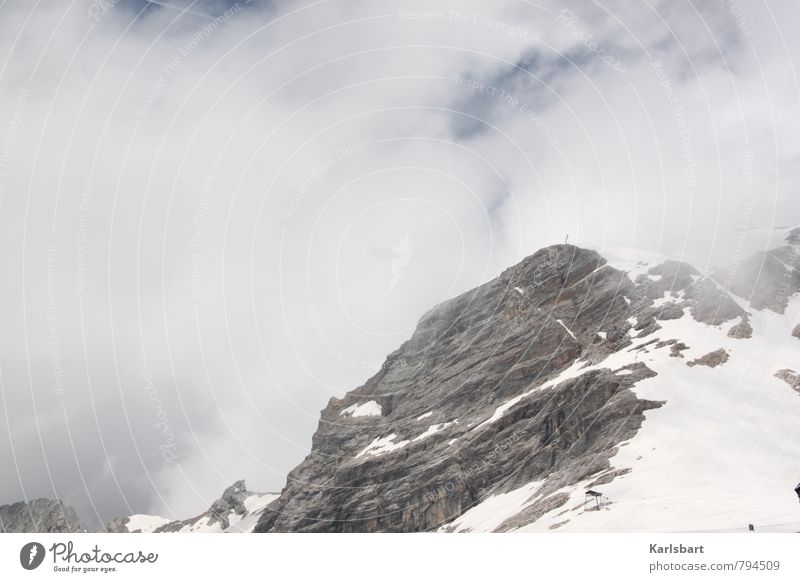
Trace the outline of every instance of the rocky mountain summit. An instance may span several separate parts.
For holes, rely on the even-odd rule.
[[[800,453],[791,446],[800,413],[800,400],[791,386],[800,357],[800,343],[790,336],[800,317],[797,229],[784,246],[707,277],[686,263],[623,258],[611,263],[594,251],[563,244],[545,248],[486,284],[443,303],[422,317],[412,337],[390,356],[376,375],[341,399],[332,399],[323,411],[308,457],[290,473],[282,495],[263,512],[254,531],[376,532],[383,531],[637,530],[696,529],[699,522],[734,529],[759,520],[764,524],[786,522],[795,484],[800,478]],[[586,505],[586,490],[598,493],[602,502]],[[740,495],[738,503],[722,501]]]
[[[758,310],[766,308],[781,314],[785,312],[792,296],[800,287],[800,271],[797,267],[800,250],[800,227],[789,230],[785,240],[786,244],[770,250],[758,252],[742,261],[734,263],[714,274],[715,278],[736,295],[747,300],[752,308]]]
[[[0,532],[9,533],[70,533],[84,531],[75,510],[58,500],[51,500],[42,498],[26,502],[20,502],[9,505],[0,505]]]

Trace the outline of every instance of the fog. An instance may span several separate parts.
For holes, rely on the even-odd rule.
[[[412,332],[418,318],[435,304],[486,281],[543,246],[565,240],[595,248],[637,248],[687,260],[704,270],[724,266],[740,252],[778,243],[770,228],[799,223],[800,95],[796,2],[681,2],[373,1],[260,2],[104,0],[49,3],[14,0],[0,4],[0,231],[3,240],[0,330],[0,504],[40,497],[61,498],[75,507],[88,527],[131,512],[183,517],[204,511],[232,481],[245,477],[250,490],[280,491],[288,471],[308,453],[321,407],[364,382]]]

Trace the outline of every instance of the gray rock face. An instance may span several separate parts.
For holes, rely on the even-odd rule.
[[[800,394],[800,375],[793,370],[789,369],[782,369],[775,373],[775,377],[776,377],[784,381],[792,388]]]
[[[419,531],[454,528],[449,523],[489,496],[514,490],[535,481],[543,483],[524,511],[496,528],[501,532],[526,525],[567,502],[564,488],[582,482],[607,483],[620,474],[608,461],[623,441],[635,435],[644,418],[643,412],[662,404],[637,398],[631,389],[636,382],[656,374],[643,363],[632,363],[618,370],[600,368],[608,356],[630,348],[633,338],[653,338],[638,345],[635,353],[647,354],[654,349],[668,349],[678,359],[688,347],[678,338],[658,338],[661,322],[687,316],[713,327],[736,321],[729,333],[745,341],[752,333],[747,314],[719,283],[684,263],[668,260],[632,280],[626,274],[609,266],[598,253],[568,245],[558,245],[542,250],[478,288],[441,304],[422,317],[413,336],[389,357],[380,372],[340,400],[332,399],[323,411],[308,457],[290,473],[282,495],[263,512],[255,531]],[[381,414],[356,418],[341,413],[350,406],[371,401],[380,405]],[[692,361],[691,365],[722,365],[730,356],[723,350]],[[580,368],[600,364],[582,374]]]
[[[710,367],[716,367],[723,364],[729,360],[729,354],[724,349],[720,349],[711,352],[701,357],[687,363],[688,367],[699,365]]]
[[[737,339],[748,339],[752,337],[753,331],[752,327],[747,316],[743,316],[739,323],[730,328],[727,335],[730,337]]]
[[[800,339],[800,324],[799,324],[793,328],[792,333],[791,335],[796,338]]]
[[[242,516],[248,512],[244,504],[244,500],[255,493],[248,491],[244,480],[239,480],[227,488],[221,497],[212,503],[208,511],[189,519],[170,522],[154,530],[154,533],[161,533],[176,532],[187,526],[192,526],[203,520],[208,526],[218,523],[221,530],[229,528],[231,514]]]
[[[273,493],[256,493],[248,490],[244,480],[239,480],[226,488],[221,497],[212,503],[207,511],[188,519],[169,521],[158,516],[146,515],[138,515],[114,518],[105,525],[105,531],[109,533],[139,533],[143,531],[157,533],[190,532],[214,532],[235,533],[252,531],[264,506],[278,495]]]
[[[246,490],[245,480],[239,480],[225,490],[221,498],[215,501],[211,506],[209,512],[209,523],[214,523],[219,521],[224,529],[229,527],[229,520],[228,516],[232,513],[238,515],[243,515],[248,512],[243,501],[253,493]]]
[[[669,260],[652,268],[645,275],[641,275],[636,279],[637,286],[645,299],[653,301],[671,296],[671,301],[663,302],[657,307],[650,307],[645,314],[657,320],[677,319],[683,316],[685,309],[689,309],[691,315],[696,321],[712,325],[720,325],[737,317],[745,317],[745,313],[733,299],[714,281],[701,275],[693,266],[677,261]],[[640,320],[637,329],[645,328]]]
[[[597,362],[631,344],[631,334],[645,336],[659,330],[658,317],[683,317],[684,308],[709,321],[725,321],[743,314],[736,304],[686,264],[674,263],[658,266],[658,272],[634,283],[624,273],[608,266],[599,254],[566,244],[543,249],[489,283],[444,303],[422,317],[413,336],[389,357],[378,374],[340,400],[333,398],[325,408],[308,457],[291,472],[280,498],[265,510],[255,531],[421,531],[437,529],[492,494],[507,491],[546,477],[540,500],[502,529],[516,527],[567,499],[556,490],[591,477],[601,478],[612,471],[608,460],[620,442],[636,434],[646,410],[661,404],[637,398],[630,389],[637,381],[655,374],[641,362],[621,370],[594,370],[559,380],[558,375],[578,361]],[[341,414],[345,408],[370,401],[380,403],[381,415],[352,418]],[[666,294],[676,297],[667,311],[653,305]],[[504,414],[493,414],[505,402]]]
[[[7,533],[70,533],[84,531],[75,510],[59,501],[40,498],[27,503],[23,502],[0,506],[0,531]]]
[[[789,298],[800,290],[800,228],[795,228],[786,238],[786,245],[773,250],[758,253],[738,264],[722,270],[713,276],[727,289],[750,302],[751,307],[759,310],[766,308],[781,314],[785,311]]]
[[[564,490],[576,485],[602,486],[629,471],[611,466],[609,460],[640,428],[646,411],[664,403],[637,398],[632,389],[637,382],[656,375],[639,357],[652,364],[653,349],[683,359],[687,345],[664,329],[676,329],[669,321],[688,317],[703,324],[727,327],[729,336],[746,342],[754,333],[747,314],[719,283],[684,263],[668,260],[632,280],[626,273],[613,268],[597,253],[567,244],[545,248],[478,288],[440,304],[422,317],[412,337],[389,356],[379,373],[341,399],[331,399],[322,413],[309,456],[290,473],[282,495],[261,512],[267,498],[249,515],[244,501],[252,494],[241,480],[233,484],[202,515],[161,525],[155,532],[228,530],[231,525],[250,532],[257,519],[256,532],[311,531],[346,532],[454,530],[454,520],[487,498],[537,482],[536,492],[521,511],[499,524],[494,531],[509,531],[526,525],[555,510],[563,516],[569,496]],[[781,312],[781,294],[795,285],[791,269],[774,266],[793,259],[794,247],[787,246],[758,263],[774,265],[771,282],[748,284],[744,275],[731,284],[753,304]],[[80,527],[72,510],[25,524],[25,504],[0,507],[0,518],[16,531],[77,531]],[[713,367],[724,364],[731,356],[723,348],[686,363]],[[800,393],[799,374],[784,368],[775,374]],[[106,524],[109,532],[127,532],[131,518],[117,518]],[[367,414],[353,414],[353,405],[367,404]],[[613,353],[617,369],[602,366]],[[49,514],[47,506],[27,513]],[[563,520],[548,526],[555,529],[568,522]],[[632,348],[632,338],[643,338]],[[800,325],[792,333],[800,337]]]
[[[105,531],[108,533],[128,533],[129,531],[127,525],[131,519],[128,517],[118,517],[110,520],[105,524]]]

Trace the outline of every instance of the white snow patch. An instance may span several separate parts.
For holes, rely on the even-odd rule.
[[[358,458],[367,455],[373,456],[397,450],[413,442],[419,442],[452,425],[458,423],[458,419],[449,422],[432,425],[427,428],[424,432],[410,440],[403,440],[396,443],[397,434],[393,433],[385,437],[377,438],[355,456]]]
[[[666,291],[663,296],[654,300],[653,305],[656,309],[662,307],[667,304],[675,303],[677,301],[682,301],[685,296],[684,290],[680,290],[676,293],[672,295]]]
[[[136,514],[130,516],[126,525],[127,531],[132,532],[141,531],[141,533],[151,533],[156,529],[170,522],[171,520],[158,516],[141,514]]]
[[[272,493],[267,493],[262,495],[257,494],[247,497],[243,502],[244,505],[249,514],[262,510],[279,496],[279,495]]]
[[[434,413],[432,412],[429,412],[425,413],[416,418],[417,421],[419,421],[429,417]]]
[[[225,533],[252,533],[260,517],[262,512],[258,512],[242,516],[238,516],[235,521],[231,520],[230,525],[227,529],[224,530]]]
[[[600,511],[583,511],[584,489],[592,480],[572,486],[569,502],[519,530],[548,532],[551,525],[562,524],[557,531],[598,532],[679,532],[745,531],[751,522],[757,531],[798,531],[797,498],[792,491],[799,478],[800,448],[795,447],[800,406],[800,397],[784,382],[772,376],[781,368],[797,369],[800,358],[800,342],[786,340],[800,313],[800,296],[794,296],[783,317],[768,310],[752,312],[753,337],[748,343],[727,337],[727,326],[712,327],[689,318],[661,321],[658,336],[678,339],[688,346],[683,358],[671,358],[667,349],[638,354],[638,359],[658,374],[637,383],[632,389],[639,398],[665,402],[662,407],[646,411],[644,423],[635,436],[610,459],[612,468],[632,470],[599,488],[608,504]],[[715,368],[685,366],[686,362],[722,347],[731,355],[729,362]],[[622,349],[591,368],[616,368],[632,363],[635,354]],[[633,347],[651,340],[656,334],[634,340]]]
[[[227,533],[251,533],[254,529],[264,509],[273,501],[279,497],[279,494],[269,493],[261,495],[255,494],[246,498],[243,502],[248,513],[240,518],[238,515],[235,521],[231,520],[231,525],[224,531]]]
[[[442,527],[439,531],[447,531],[464,532],[475,531],[490,532],[497,528],[507,519],[514,516],[534,501],[536,492],[544,482],[543,480],[530,483],[510,492],[491,496],[474,506],[448,525]]]
[[[565,329],[572,338],[577,340],[577,338],[573,332],[565,325],[561,319],[557,319],[556,321]]]
[[[201,518],[192,524],[188,524],[178,531],[182,533],[217,533],[222,531],[220,522],[216,520],[213,524],[209,524],[210,518],[207,516]]]
[[[666,305],[666,304],[670,304],[674,302],[673,298],[666,293],[663,297],[654,300],[653,305],[654,308],[660,308]]]
[[[524,393],[517,396],[507,401],[503,404],[497,407],[491,417],[477,425],[471,430],[478,430],[497,421],[512,407],[525,398],[536,392],[551,388],[564,381],[581,375],[588,370],[607,366],[602,366],[584,367],[587,363],[581,360],[577,360],[569,367],[552,380],[541,385],[538,385]]]
[[[444,429],[457,423],[458,421],[457,419],[450,422],[445,423],[441,423],[429,426],[427,430],[413,439],[412,438],[412,442],[415,442],[423,440]]]
[[[400,449],[412,441],[407,440],[396,442],[394,442],[397,437],[396,433],[393,433],[385,437],[376,438],[366,447],[355,456],[358,458],[367,455],[378,455],[382,453]]]
[[[514,287],[514,290],[518,292],[520,295],[524,295],[524,289],[523,289],[519,287]]]
[[[340,416],[360,417],[367,416],[380,416],[382,413],[382,407],[375,401],[369,401],[361,404],[354,404],[344,409],[340,412]]]
[[[229,527],[225,530],[226,532],[230,530],[230,528],[235,526],[241,521],[244,516],[239,514],[232,510],[229,513],[227,517],[229,525]]]
[[[475,427],[471,430],[478,430],[485,426],[493,423],[500,419],[505,413],[508,410],[529,395],[538,389],[538,387],[531,390],[509,400],[500,406],[498,406],[492,416]]]
[[[598,331],[597,334],[601,339],[606,340],[607,338],[607,332],[602,331]]]

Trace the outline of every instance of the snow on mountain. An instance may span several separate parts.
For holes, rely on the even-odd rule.
[[[792,487],[800,478],[800,447],[796,446],[800,430],[800,400],[774,372],[800,365],[800,342],[790,336],[792,322],[800,321],[800,297],[794,296],[785,316],[767,310],[751,312],[752,339],[730,338],[725,326],[710,326],[687,317],[662,322],[655,345],[649,336],[636,339],[631,347],[607,357],[599,366],[615,368],[641,361],[658,374],[640,381],[632,389],[639,398],[666,402],[662,407],[646,411],[643,426],[632,439],[620,443],[618,453],[610,459],[611,471],[625,472],[606,484],[595,476],[555,492],[569,494],[569,500],[516,531],[745,531],[751,522],[760,531],[800,531],[800,513]],[[536,495],[542,481],[482,501],[452,523],[456,531],[488,531],[540,500]],[[716,367],[686,366],[686,362],[721,348],[731,356],[728,361]],[[601,511],[595,511],[593,500],[585,507],[587,489],[595,489],[603,493]],[[674,339],[688,346],[680,358],[673,357],[666,342]],[[488,523],[485,518],[489,510],[493,517]]]
[[[380,405],[373,400],[360,404],[355,404],[341,411],[339,415],[343,416],[360,417],[367,416],[380,416],[382,411]]]
[[[140,514],[136,514],[129,517],[127,521],[124,525],[128,532],[133,533],[151,533],[158,528],[165,525],[171,521],[169,519],[157,516]]]
[[[800,477],[800,229],[785,228],[783,244],[773,244],[774,229],[766,233],[760,250],[708,275],[683,262],[628,249],[603,249],[601,253],[564,244],[543,249],[480,287],[438,305],[422,317],[412,337],[390,355],[379,373],[341,399],[333,398],[325,408],[308,457],[290,473],[281,495],[253,493],[238,480],[200,516],[178,521],[142,514],[111,520],[108,532],[420,531],[467,532],[747,531],[800,531],[800,509],[794,489]],[[7,524],[25,508],[19,504],[0,508]],[[19,528],[36,529],[19,518]]]
[[[173,520],[153,515],[135,515],[111,520],[106,527],[107,532],[119,533],[250,533],[255,526],[262,511],[279,496],[271,493],[261,494],[246,490],[245,481],[238,481],[225,490],[221,498],[215,501],[207,511],[195,517],[184,520]]]
[[[227,528],[226,533],[251,533],[255,527],[262,512],[269,504],[279,497],[279,495],[270,493],[261,495],[253,495],[245,499],[245,504],[248,509],[248,513],[239,520],[234,522]]]
[[[759,531],[800,531],[800,510],[794,488],[800,479],[800,322],[799,229],[785,229],[786,240],[707,275],[684,263],[626,249],[609,251],[609,257],[565,244],[543,249],[489,283],[444,303],[423,316],[412,338],[388,357],[382,372],[341,400],[332,399],[322,416],[310,456],[290,474],[280,498],[263,513],[255,531],[747,531],[749,523]],[[362,391],[382,407],[381,415],[352,427],[331,420],[363,399]],[[437,432],[419,442],[418,420],[431,417]]]

